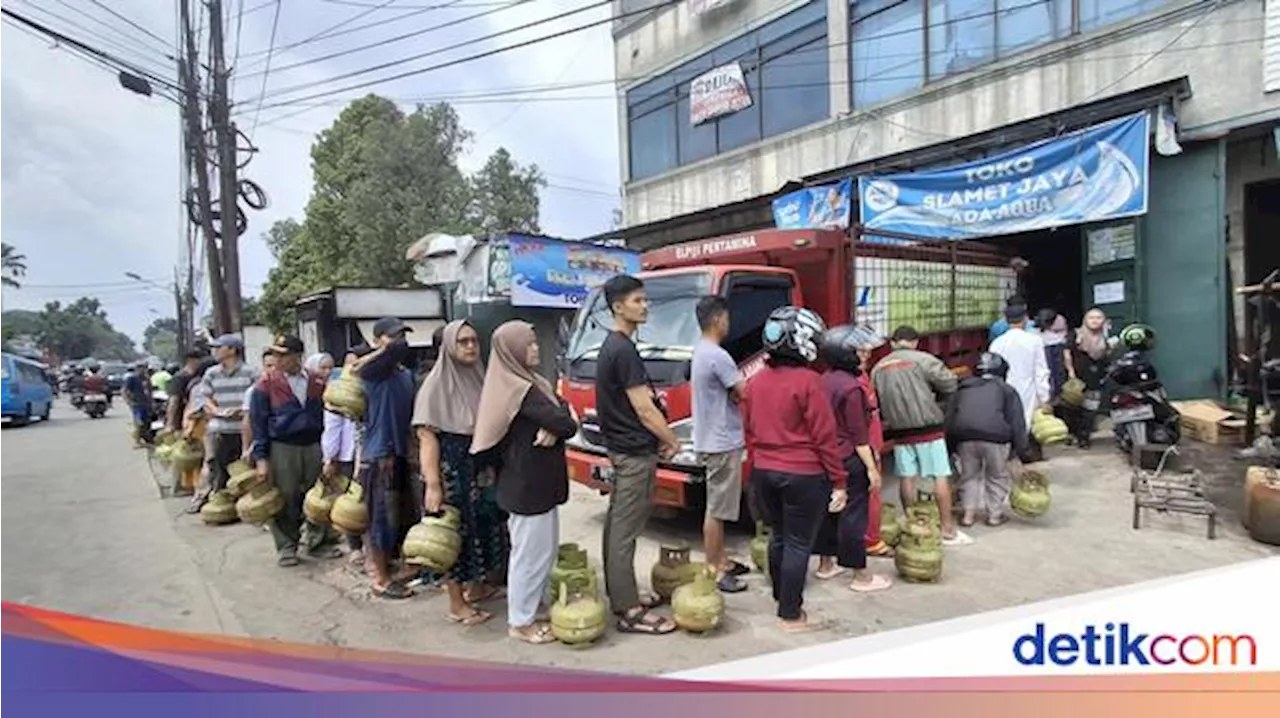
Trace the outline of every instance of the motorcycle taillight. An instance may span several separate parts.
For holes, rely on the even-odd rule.
[[[1130,407],[1140,403],[1140,399],[1134,395],[1128,394],[1118,394],[1114,400],[1116,405],[1122,407]]]

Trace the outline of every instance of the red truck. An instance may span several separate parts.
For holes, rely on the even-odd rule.
[[[696,509],[704,502],[703,474],[691,446],[692,431],[690,370],[692,351],[700,336],[693,307],[703,295],[715,294],[726,298],[731,312],[731,333],[724,345],[748,378],[763,366],[762,327],[771,311],[788,303],[817,310],[830,326],[855,320],[871,324],[887,335],[898,325],[910,324],[922,333],[921,348],[936,354],[958,369],[970,365],[987,340],[987,328],[1016,286],[1016,277],[1003,254],[984,245],[933,242],[901,235],[869,237],[854,231],[767,229],[662,247],[643,254],[641,275],[650,303],[650,317],[634,338],[654,387],[665,402],[672,428],[685,447],[659,466],[654,499],[659,505]],[[581,424],[580,433],[568,442],[569,477],[578,482],[604,491],[611,470],[596,422],[594,387],[597,351],[613,322],[599,289],[587,296],[569,328],[560,369],[560,389]]]

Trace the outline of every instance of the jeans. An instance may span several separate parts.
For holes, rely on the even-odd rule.
[[[778,603],[778,618],[791,621],[800,620],[802,616],[803,594],[810,554],[823,521],[831,493],[831,482],[823,475],[801,475],[765,469],[754,469],[751,482],[758,493],[758,504],[765,522],[772,530],[768,553],[769,572],[774,598]]]

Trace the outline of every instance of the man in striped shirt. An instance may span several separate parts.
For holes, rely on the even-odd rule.
[[[228,466],[242,456],[241,422],[247,409],[244,402],[247,390],[258,380],[258,372],[244,361],[242,340],[236,335],[227,333],[213,342],[214,351],[219,363],[208,369],[201,381],[202,393],[205,398],[204,411],[208,418],[206,446],[208,461],[208,482],[187,512],[197,513],[213,491],[224,489],[229,478]]]

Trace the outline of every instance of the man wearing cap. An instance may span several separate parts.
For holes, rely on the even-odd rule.
[[[243,343],[239,335],[227,334],[219,337],[212,343],[218,363],[206,371],[200,384],[204,402],[203,411],[207,418],[206,433],[206,454],[208,458],[208,480],[188,509],[189,514],[198,512],[211,493],[225,488],[229,477],[228,466],[242,456],[241,421],[247,408],[244,404],[245,391],[258,379],[258,372],[245,362],[243,356]]]
[[[284,497],[284,505],[270,524],[281,568],[299,565],[298,550],[304,518],[303,511],[304,491],[322,472],[323,394],[326,377],[308,375],[302,365],[303,343],[297,336],[280,335],[270,349],[277,356],[276,367],[268,371],[257,384],[251,396],[250,418],[253,425],[252,458],[259,476],[271,481]],[[331,545],[324,550],[318,543],[307,548],[314,555],[323,550],[323,557],[337,557],[342,553]]]
[[[122,388],[123,395],[130,408],[134,425],[134,438],[136,447],[141,447],[146,445],[150,439],[150,424],[153,405],[148,368],[145,362],[139,362],[129,369]]]
[[[1025,305],[1011,305],[1005,309],[1005,316],[1010,328],[991,343],[989,351],[1003,357],[1009,366],[1006,382],[1015,389],[1021,399],[1024,418],[1024,429],[1029,431],[1034,413],[1040,406],[1047,405],[1050,398],[1050,376],[1043,339],[1039,334],[1028,330],[1027,310]],[[1031,456],[1036,460],[1042,459],[1039,445],[1031,439]]]
[[[395,558],[408,530],[417,519],[417,498],[423,494],[409,487],[410,472],[411,426],[415,388],[412,373],[402,365],[410,353],[405,334],[413,330],[396,317],[377,320],[373,328],[375,350],[357,361],[353,370],[363,379],[366,396],[366,413],[360,455],[359,475],[370,511],[370,531],[365,549],[373,578],[373,591],[378,596],[395,599],[407,597],[411,592],[390,574],[390,562]]]

